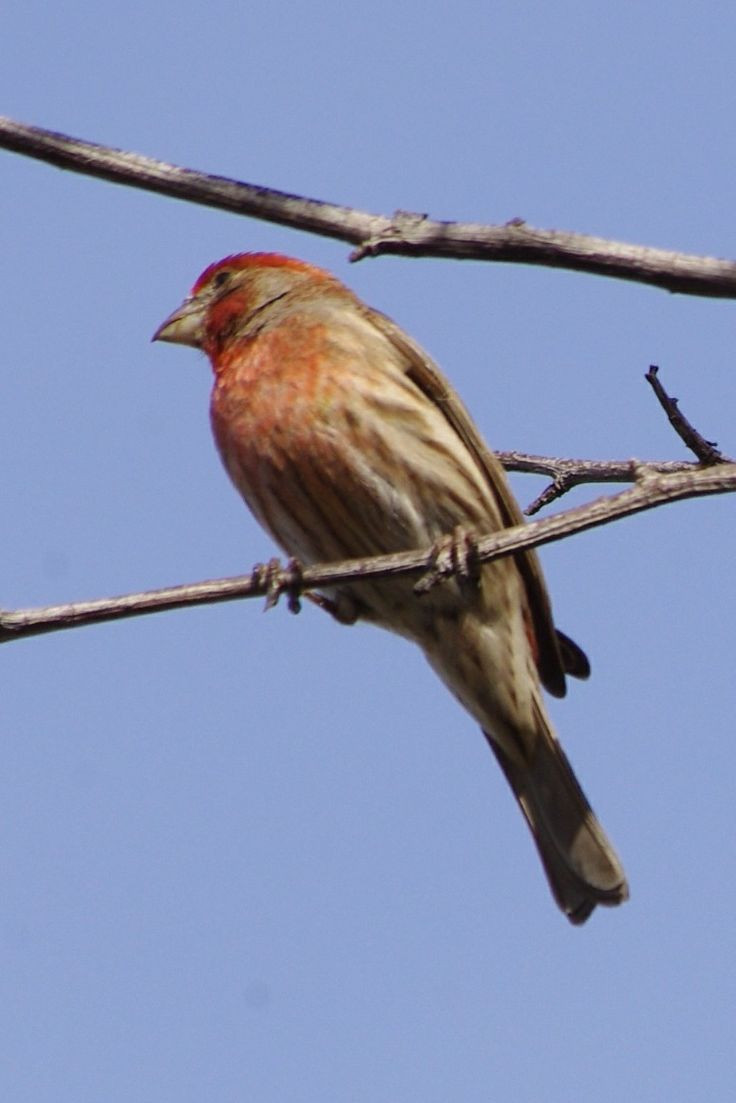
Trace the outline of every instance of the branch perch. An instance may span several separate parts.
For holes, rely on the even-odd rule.
[[[638,480],[635,486],[612,497],[603,497],[580,507],[479,539],[477,545],[478,561],[488,562],[515,552],[559,540],[580,532],[671,502],[696,497],[736,491],[736,462],[664,474],[643,465],[638,469]],[[0,612],[0,643],[93,623],[107,622],[164,610],[273,594],[273,578],[269,579],[263,569],[255,569],[251,574],[104,599],[35,609]],[[343,582],[408,574],[424,574],[432,565],[432,549],[426,549],[378,557],[303,568],[300,581],[303,589],[328,587]],[[294,593],[294,574],[288,570],[282,573],[281,590]]]
[[[501,225],[436,221],[421,213],[398,211],[392,216],[379,215],[185,168],[0,117],[0,147],[62,168],[196,203],[322,235],[354,244],[353,260],[381,254],[466,259],[539,265],[590,273],[657,286],[668,291],[708,297],[736,298],[736,262],[635,245],[572,232],[536,229],[517,217]]]

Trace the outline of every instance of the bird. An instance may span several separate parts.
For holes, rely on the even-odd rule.
[[[282,550],[302,566],[416,549],[450,549],[450,558],[467,568],[475,539],[524,522],[502,466],[485,442],[456,391],[423,349],[389,317],[363,303],[345,284],[324,269],[295,258],[267,252],[243,252],[207,266],[181,305],[158,327],[152,339],[201,349],[209,359],[214,377],[210,408],[214,439],[226,471],[255,518]],[[618,905],[629,897],[624,869],[587,799],[553,729],[541,690],[564,697],[567,675],[586,678],[591,670],[584,652],[555,626],[538,555],[528,550],[455,573],[419,597],[410,576],[342,582],[311,596],[341,623],[369,622],[403,636],[420,647],[432,668],[483,731],[529,827],[555,902],[572,924],[581,925],[598,905]]]

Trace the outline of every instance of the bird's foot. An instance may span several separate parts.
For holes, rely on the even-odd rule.
[[[331,599],[320,593],[313,591],[304,591],[303,596],[333,617],[338,623],[349,626],[355,624],[359,617],[359,613],[356,603],[349,596],[341,595],[336,599]]]
[[[257,564],[253,567],[252,575],[256,584],[265,588],[266,596],[264,611],[268,611],[277,604],[282,594],[287,595],[287,605],[290,612],[297,615],[301,609],[301,598],[303,591],[303,567],[299,560],[291,557],[284,568],[278,558],[272,558],[265,564]]]
[[[433,546],[428,562],[428,569],[414,586],[414,592],[419,596],[425,594],[441,582],[453,577],[457,579],[461,586],[477,587],[480,580],[480,563],[478,557],[476,534],[458,525],[453,532],[442,537]]]

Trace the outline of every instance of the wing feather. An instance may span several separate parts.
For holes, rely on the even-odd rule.
[[[407,375],[430,401],[438,408],[473,457],[497,500],[506,528],[523,524],[524,518],[510,488],[503,467],[484,442],[469,413],[448,381],[426,353],[389,318],[377,311],[366,308],[367,316],[401,353],[402,360],[407,364]],[[562,697],[566,693],[565,672],[581,677],[586,677],[589,667],[582,651],[565,636],[563,649],[553,622],[551,606],[539,559],[532,548],[515,554],[514,559],[524,582],[538,650],[538,668],[542,683],[552,695]]]

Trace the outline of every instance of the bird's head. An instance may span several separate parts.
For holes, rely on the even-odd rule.
[[[326,271],[302,261],[277,254],[263,253],[248,253],[230,256],[212,264],[200,275],[186,299],[157,329],[151,339],[192,346],[210,352],[228,338],[246,336],[259,327],[259,315],[269,307],[295,292],[309,292],[312,288],[337,287],[339,282]]]

